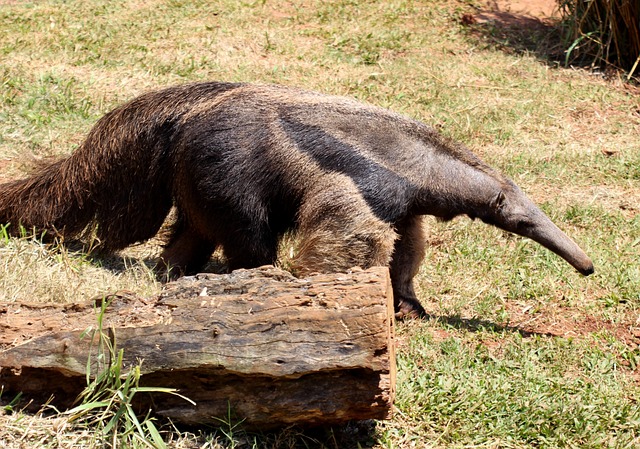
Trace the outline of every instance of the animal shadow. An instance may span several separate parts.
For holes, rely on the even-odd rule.
[[[465,318],[458,315],[442,316],[430,314],[426,314],[422,319],[426,321],[434,320],[432,321],[443,323],[457,330],[464,330],[474,333],[484,331],[488,331],[496,333],[505,333],[503,332],[518,334],[523,338],[527,338],[535,336],[551,337],[556,335],[549,332],[538,332],[523,329],[517,325],[499,324],[492,321],[476,318]]]

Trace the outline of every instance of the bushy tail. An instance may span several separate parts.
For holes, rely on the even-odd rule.
[[[130,124],[123,123],[116,133],[118,114],[110,114],[98,123],[84,142],[70,157],[41,168],[27,178],[0,185],[0,222],[11,224],[10,229],[14,234],[20,225],[30,230],[71,238],[92,234],[96,236],[98,246],[108,251],[120,249],[136,241],[151,238],[159,228],[171,205],[170,194],[158,178],[164,178],[161,168],[151,161],[158,156],[153,154],[153,142],[131,134]]]
[[[161,226],[172,205],[170,159],[175,156],[174,135],[180,118],[193,104],[210,98],[222,89],[233,86],[214,83],[176,87],[143,95],[105,115],[93,128],[79,148],[69,157],[40,169],[26,179],[0,184],[0,223],[11,223],[12,233],[21,226],[69,238],[81,237],[88,232],[96,236],[98,246],[107,251],[121,249],[133,243],[151,238]]]
[[[45,231],[72,236],[80,233],[89,224],[93,217],[92,211],[86,207],[78,207],[79,203],[84,204],[83,198],[73,198],[71,191],[73,185],[65,185],[60,181],[68,176],[64,175],[66,160],[62,160],[42,168],[28,178],[5,183],[0,185],[0,222],[10,224],[9,230],[14,234],[18,233],[19,225],[38,232]]]

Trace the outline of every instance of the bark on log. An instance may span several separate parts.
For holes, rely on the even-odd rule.
[[[227,275],[204,274],[183,278],[168,285],[157,298],[146,300],[124,293],[112,295],[103,323],[114,336],[118,348],[124,349],[126,366],[142,361],[142,385],[175,388],[195,402],[195,406],[173,395],[146,395],[138,406],[153,408],[155,413],[189,424],[216,423],[215,417],[226,417],[230,410],[248,426],[264,429],[291,424],[309,425],[330,424],[353,420],[386,418],[390,412],[395,393],[395,350],[392,295],[388,271],[384,268],[354,271],[348,274],[317,275],[301,280],[272,266],[252,270],[239,270]],[[90,351],[94,368],[96,351],[89,338],[80,338],[87,328],[96,327],[96,315],[100,308],[92,302],[62,306],[15,304],[0,304],[0,384],[4,390],[3,399],[12,398],[11,393],[21,392],[37,404],[54,395],[54,405],[67,408],[86,384],[85,373]]]

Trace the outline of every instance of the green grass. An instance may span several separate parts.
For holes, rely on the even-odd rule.
[[[86,330],[81,337],[92,341],[92,350],[87,360],[86,373],[87,385],[78,398],[79,404],[63,413],[70,424],[76,428],[88,429],[95,437],[88,445],[97,447],[106,446],[116,447],[166,449],[167,445],[155,424],[150,409],[142,419],[133,408],[134,397],[152,393],[176,395],[195,405],[195,403],[171,388],[140,386],[142,360],[134,366],[124,366],[124,350],[117,347],[116,338],[112,339],[104,327],[104,316],[110,302],[104,297],[96,314],[96,326]]]
[[[397,425],[388,426],[387,433],[395,432],[402,443],[411,441],[415,435],[409,429],[420,428],[442,447],[573,447],[590,448],[613,447],[636,447],[640,410],[634,405],[637,397],[628,395],[634,385],[612,354],[588,342],[540,337],[523,338],[517,333],[505,332],[499,335],[483,330],[471,332],[447,327],[436,339],[432,332],[409,332],[410,342],[398,359],[402,375],[399,380],[398,404],[403,412],[403,420]]]
[[[400,344],[397,410],[392,420],[304,432],[294,428],[271,434],[252,434],[230,420],[218,429],[162,429],[170,447],[259,447],[494,448],[635,447],[640,446],[638,348],[640,297],[640,121],[638,89],[615,80],[605,81],[586,72],[549,67],[539,55],[502,51],[459,25],[462,13],[473,12],[473,2],[335,0],[330,2],[244,1],[46,1],[35,2],[0,2],[0,180],[23,176],[34,161],[71,153],[94,122],[111,108],[149,89],[198,80],[248,81],[286,84],[359,98],[428,122],[449,136],[462,141],[491,164],[510,175],[544,210],[594,258],[597,273],[586,279],[544,248],[477,222],[461,219],[446,224],[427,219],[429,247],[417,283],[420,298],[432,318],[398,325]],[[0,301],[77,301],[122,289],[147,297],[160,290],[147,264],[159,251],[158,241],[138,246],[104,261],[63,246],[48,247],[31,238],[8,238],[0,229]],[[72,442],[86,437],[87,429],[75,429],[63,418],[30,415],[15,411],[0,418],[0,442],[7,447],[72,447]]]

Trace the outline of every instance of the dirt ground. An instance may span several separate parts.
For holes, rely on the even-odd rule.
[[[489,1],[485,2],[488,11],[501,12],[513,14],[519,14],[525,16],[536,17],[540,19],[550,17],[554,17],[558,12],[558,6],[555,0],[498,0],[496,1]]]
[[[500,29],[540,30],[545,28],[549,21],[559,18],[559,13],[558,6],[555,0],[534,0],[530,1],[522,0],[490,0],[484,2],[476,14],[468,14],[462,17],[463,23],[467,25],[478,24],[482,25],[486,24],[493,25]]]

